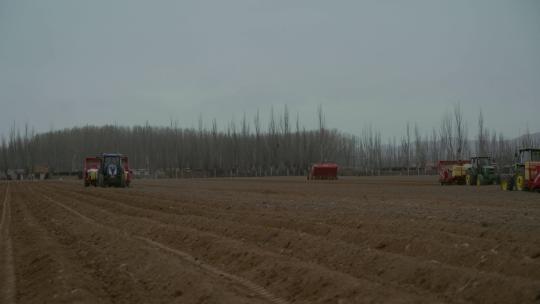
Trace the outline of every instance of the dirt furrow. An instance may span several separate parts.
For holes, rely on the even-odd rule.
[[[238,284],[243,286],[248,290],[257,294],[262,298],[267,300],[269,303],[282,304],[289,302],[274,295],[261,286],[232,274],[227,273],[216,268],[199,260],[184,252],[174,249],[145,237],[133,234],[126,230],[122,230],[110,225],[105,224],[87,216],[59,201],[52,198],[45,194],[41,194],[46,200],[62,208],[79,217],[87,223],[123,236],[127,238],[136,239],[142,241],[151,247],[160,249],[172,254],[191,264],[204,270],[217,278],[225,278]]]
[[[13,256],[13,252],[11,232],[11,205],[10,182],[5,187],[5,192],[2,204],[2,211],[0,221],[0,265],[2,270],[0,273],[0,282],[2,287],[0,291],[1,303],[11,304],[16,302],[16,292],[15,267]]]
[[[63,280],[75,271],[89,275],[80,282],[100,282],[87,289],[91,295],[119,303],[135,302],[230,303],[276,301],[263,290],[295,303],[437,302],[537,303],[540,298],[540,195],[528,193],[502,193],[495,187],[441,187],[434,184],[431,178],[401,177],[355,178],[329,182],[309,182],[296,178],[159,180],[135,180],[131,189],[85,188],[77,181],[19,183],[30,188],[15,189],[11,203],[13,248],[15,256],[16,283],[26,291],[31,287],[23,281],[27,261],[42,249],[57,253],[42,261],[49,266],[49,274],[37,271],[37,277],[57,282],[49,294],[59,294],[77,284]],[[133,289],[139,291],[126,296],[125,291]],[[33,299],[29,292],[24,299]]]
[[[440,204],[433,206],[427,206],[413,207],[419,203],[412,204],[407,201],[386,201],[384,205],[374,204],[370,200],[360,199],[355,200],[354,204],[338,202],[333,199],[323,200],[319,197],[308,203],[300,203],[293,197],[278,196],[278,198],[261,195],[255,202],[251,200],[246,202],[231,195],[220,194],[220,200],[206,196],[195,188],[186,194],[182,191],[178,191],[175,196],[144,191],[131,192],[113,191],[113,195],[125,195],[134,198],[145,196],[155,201],[161,200],[184,205],[189,205],[201,211],[208,209],[217,209],[229,213],[233,210],[252,216],[267,214],[265,208],[270,209],[274,215],[282,215],[286,212],[296,212],[295,217],[303,217],[322,222],[327,222],[333,226],[340,225],[345,215],[357,214],[362,219],[375,219],[379,222],[388,222],[387,218],[392,218],[391,225],[385,223],[373,230],[385,229],[389,233],[395,234],[406,228],[413,234],[434,235],[435,239],[446,238],[462,239],[453,242],[457,244],[467,243],[488,242],[499,244],[504,240],[522,241],[540,248],[540,241],[523,232],[517,233],[513,227],[518,226],[522,229],[527,229],[523,220],[513,220],[512,227],[507,219],[502,223],[493,222],[494,216],[490,214],[484,215],[481,210],[475,207],[452,207],[454,215],[437,216],[437,213],[444,212],[448,213],[447,208],[441,208]],[[474,220],[466,220],[464,215],[479,214],[479,218]],[[410,211],[401,215],[391,213],[402,209]],[[507,211],[503,214],[505,218],[512,218]],[[533,228],[537,225],[537,221],[531,220],[531,224]],[[417,209],[430,211],[422,215]],[[263,208],[254,202],[263,203]],[[495,229],[486,229],[490,227],[498,227],[502,227]],[[482,217],[490,218],[484,221]],[[326,214],[320,211],[328,211]],[[501,244],[511,246],[513,244]],[[302,196],[305,202],[306,197]]]
[[[111,194],[107,193],[107,200],[112,198],[127,202],[131,206],[156,211],[168,214],[173,213],[182,216],[200,216],[217,221],[230,221],[268,228],[286,229],[309,234],[327,239],[336,239],[376,251],[383,251],[415,257],[428,261],[433,261],[458,267],[476,268],[480,271],[501,273],[510,276],[540,276],[540,263],[529,257],[540,251],[539,247],[528,244],[520,244],[520,249],[527,251],[527,254],[509,250],[503,241],[496,243],[483,240],[447,238],[442,240],[440,236],[428,235],[406,229],[400,233],[388,231],[388,227],[380,223],[375,224],[371,219],[364,218],[350,222],[346,220],[331,225],[301,216],[296,216],[294,221],[280,219],[271,213],[249,216],[244,212],[227,210],[214,211],[195,207],[187,208],[181,203],[181,208],[177,207],[178,203],[169,201],[166,208],[157,206],[154,198],[141,196],[135,197],[122,195],[117,193]],[[74,191],[79,194],[91,196],[93,200],[106,195],[102,193],[94,193]],[[511,244],[510,249],[516,248],[516,244]],[[512,259],[517,256],[522,260]],[[63,192],[67,189],[57,189]],[[169,203],[176,203],[172,207]],[[152,200],[152,204],[146,203]]]
[[[144,242],[127,232],[100,224],[71,208],[57,201],[48,199],[30,190],[35,200],[28,204],[35,217],[65,245],[75,247],[86,267],[92,270],[97,280],[104,283],[108,297],[114,303],[219,303],[223,301],[233,303],[273,303],[237,282],[203,270],[200,266],[189,263],[177,256]]]
[[[323,302],[341,294],[348,295],[354,299],[377,298],[383,299],[389,297],[396,298],[396,294],[405,302],[428,302],[441,301],[424,292],[421,296],[414,296],[405,290],[396,289],[390,284],[381,284],[339,272],[333,271],[313,261],[306,263],[302,261],[306,257],[282,256],[279,252],[283,249],[270,247],[265,251],[261,251],[262,247],[249,245],[243,238],[239,240],[198,230],[188,227],[165,225],[148,218],[135,219],[129,216],[123,216],[119,213],[98,209],[94,206],[92,211],[85,207],[85,213],[94,212],[93,218],[103,221],[107,220],[112,225],[120,225],[135,230],[137,234],[142,234],[171,245],[180,246],[196,253],[198,257],[211,260],[213,264],[219,265],[243,273],[247,273],[270,287],[277,285],[282,290],[291,294],[292,298],[298,301],[306,297],[309,302]],[[80,199],[76,198],[69,203],[72,207],[81,208]],[[300,272],[304,277],[297,278]],[[64,197],[64,202],[70,201]],[[50,194],[55,196],[59,193]]]
[[[150,211],[142,212],[118,207],[118,204],[133,208],[121,202],[113,199],[108,201],[93,199],[90,203],[109,210],[114,214],[126,213],[131,216],[150,218],[178,226],[185,226],[174,222],[186,222],[192,227],[205,232],[217,233],[223,237],[245,239],[269,250],[278,250],[293,257],[308,260],[354,276],[366,276],[366,272],[372,274],[371,280],[376,280],[382,282],[390,282],[394,281],[405,286],[417,286],[438,293],[453,295],[459,292],[464,299],[471,298],[480,289],[498,285],[503,286],[522,284],[531,290],[540,284],[517,278],[505,277],[495,273],[483,273],[480,277],[476,271],[448,266],[434,260],[430,261],[412,260],[399,255],[395,256],[373,252],[369,249],[356,247],[351,245],[310,236],[306,235],[298,237],[298,233],[288,233],[282,229],[262,229],[258,227],[244,226],[230,222],[221,221],[219,225],[214,219],[196,219],[189,216],[182,218],[160,214]],[[506,289],[496,291],[493,295],[493,300],[516,297],[516,294],[508,294]],[[401,269],[405,268],[410,270],[408,275],[395,276],[391,271],[387,271],[385,267]],[[323,249],[316,253],[303,248],[312,248],[317,245]],[[347,258],[352,255],[356,256],[358,263]],[[475,289],[468,286],[469,281],[474,281]],[[73,197],[78,202],[82,202],[85,198],[79,197]],[[531,295],[523,295],[523,300],[535,296]],[[333,254],[323,248],[332,248]],[[452,285],[444,286],[454,280]],[[151,227],[158,227],[155,222]],[[288,246],[286,242],[294,244]],[[518,303],[522,299],[517,297]]]
[[[21,186],[13,190],[13,244],[15,255],[14,262],[18,265],[16,275],[18,289],[17,301],[21,303],[40,303],[52,301],[66,303],[110,303],[106,295],[104,286],[100,286],[98,280],[87,272],[82,266],[80,257],[73,251],[57,242],[51,235],[34,217],[29,210],[26,202],[32,199]]]

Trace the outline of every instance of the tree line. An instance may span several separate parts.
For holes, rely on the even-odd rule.
[[[523,146],[534,146],[538,144],[528,131],[518,140],[507,140],[503,134],[488,130],[485,126],[482,111],[478,118],[478,134],[473,140],[469,139],[468,126],[464,120],[462,108],[457,104],[442,116],[440,126],[432,128],[429,132],[421,131],[417,124],[407,123],[401,136],[383,139],[380,131],[369,125],[363,128],[361,134],[355,135],[328,128],[322,106],[317,109],[317,129],[307,129],[301,124],[298,113],[292,119],[286,105],[278,114],[272,108],[269,114],[268,124],[263,126],[259,111],[250,120],[244,115],[239,122],[232,120],[220,129],[215,118],[208,128],[200,117],[196,128],[181,128],[176,120],[166,126],[137,125],[130,127],[113,125],[76,127],[40,133],[36,133],[26,124],[22,131],[13,124],[7,137],[2,136],[0,146],[0,171],[18,169],[30,173],[38,166],[47,166],[51,172],[77,172],[82,170],[84,158],[104,152],[120,152],[129,156],[131,167],[171,177],[180,177],[189,172],[204,176],[248,176],[305,175],[313,163],[325,161],[337,162],[344,173],[369,175],[388,174],[422,174],[428,172],[439,159],[466,159],[473,155],[489,155],[495,158],[500,165],[508,165],[512,163],[515,150]]]

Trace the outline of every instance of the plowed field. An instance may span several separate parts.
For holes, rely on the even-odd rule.
[[[303,178],[155,180],[136,180],[129,189],[83,187],[80,181],[0,182],[0,303],[540,303],[540,193],[504,192],[495,187],[439,186],[433,177],[381,177],[308,182]]]

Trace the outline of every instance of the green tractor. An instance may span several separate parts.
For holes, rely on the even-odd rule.
[[[496,165],[492,158],[487,156],[483,156],[479,157],[472,157],[471,162],[466,171],[466,185],[476,185],[478,186],[483,185],[498,184],[500,180],[499,174],[497,172]]]

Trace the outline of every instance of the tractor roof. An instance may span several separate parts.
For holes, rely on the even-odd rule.
[[[122,157],[123,155],[119,153],[103,153],[102,156],[105,157]]]
[[[335,168],[333,167],[337,168],[339,166],[336,163],[332,162],[324,162],[322,163],[316,163],[312,165],[315,167],[330,167]]]

